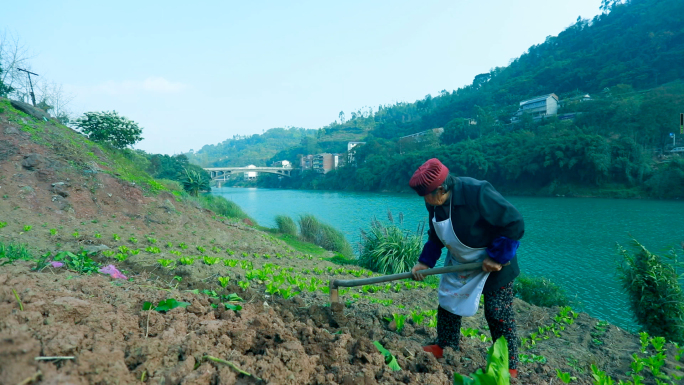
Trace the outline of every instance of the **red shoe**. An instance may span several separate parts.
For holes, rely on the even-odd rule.
[[[518,371],[516,370],[518,369],[509,369],[510,377],[513,378],[517,378]]]
[[[423,349],[425,351],[433,354],[438,359],[443,357],[443,349],[438,345],[430,345],[428,346],[424,346]]]

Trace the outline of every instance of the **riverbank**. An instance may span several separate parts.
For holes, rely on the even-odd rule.
[[[573,184],[554,184],[544,187],[528,187],[494,186],[505,196],[525,197],[588,198],[633,199],[662,199],[659,197],[650,195],[648,191],[642,187],[623,184],[611,184],[598,187]],[[257,181],[221,182],[221,188],[252,188],[294,190],[308,191],[373,192],[385,194],[416,194],[407,185],[403,187],[398,186],[393,189],[381,189],[374,191],[350,188],[337,189],[322,185],[313,185],[302,187],[282,186],[271,181],[261,182]],[[665,199],[666,200],[680,200],[679,196]],[[273,178],[269,176],[261,176],[267,178]],[[215,184],[213,188],[219,188]]]
[[[547,277],[560,284],[572,296],[582,303],[582,309],[596,317],[630,330],[636,330],[637,326],[628,310],[628,302],[622,288],[614,276],[617,259],[616,244],[629,245],[633,236],[649,249],[659,252],[678,245],[684,237],[684,226],[679,215],[684,209],[682,202],[654,200],[621,200],[598,198],[571,198],[507,197],[525,217],[526,230],[518,253],[521,270],[528,275]],[[427,214],[423,201],[414,194],[266,189],[215,189],[213,193],[234,201],[263,226],[276,228],[275,215],[287,215],[295,219],[304,214],[312,214],[341,231],[353,246],[358,245],[361,228],[366,230],[374,217],[386,222],[388,210],[392,212],[395,220],[404,219],[401,227],[414,233],[418,226],[427,220]]]

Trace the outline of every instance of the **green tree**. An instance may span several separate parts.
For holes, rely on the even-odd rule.
[[[74,121],[74,125],[87,135],[89,139],[98,142],[106,143],[116,148],[122,149],[132,145],[143,139],[141,135],[142,130],[137,123],[120,115],[115,111],[107,112],[86,112],[83,117],[79,118]]]
[[[193,196],[198,196],[200,191],[208,191],[211,189],[209,183],[209,178],[201,173],[195,170],[184,168],[184,176],[182,180],[183,186],[188,193]]]

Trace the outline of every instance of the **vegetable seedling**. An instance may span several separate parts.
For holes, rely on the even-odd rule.
[[[164,312],[180,307],[185,308],[191,304],[188,302],[180,302],[172,298],[171,299],[167,299],[159,302],[157,306],[153,308],[156,311],[160,312]],[[152,303],[150,302],[144,302],[142,309],[144,311],[152,309]]]
[[[384,357],[385,355],[385,361],[391,370],[396,371],[402,370],[398,363],[396,359],[391,353],[389,350],[385,349],[379,341],[374,341],[373,343],[379,351]]]
[[[218,280],[221,286],[221,287],[226,288],[230,279],[229,277],[218,277]]]

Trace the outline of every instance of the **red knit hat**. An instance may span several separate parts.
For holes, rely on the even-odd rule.
[[[424,196],[432,192],[440,186],[441,186],[446,179],[449,173],[448,168],[441,163],[438,159],[432,158],[427,161],[416,170],[409,182],[410,187],[414,189],[420,196]]]

